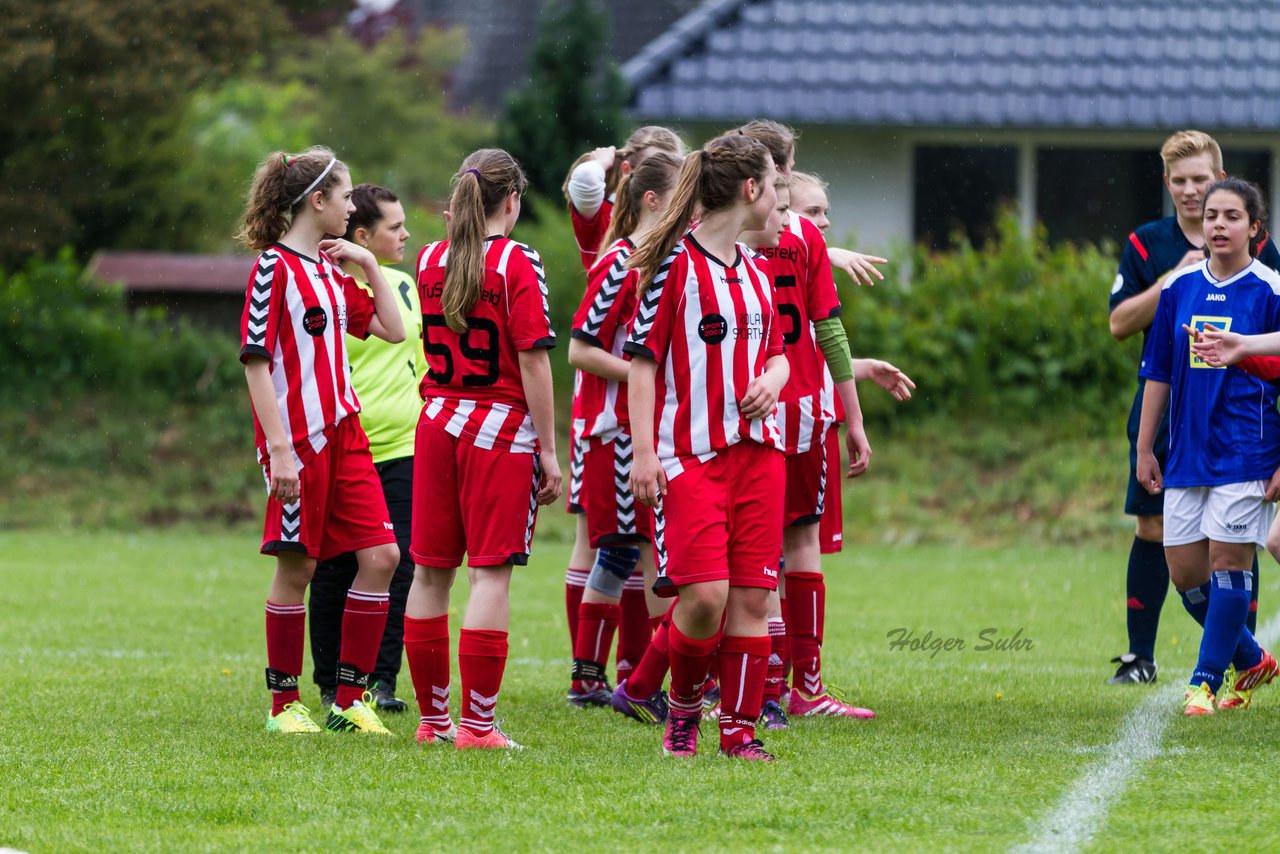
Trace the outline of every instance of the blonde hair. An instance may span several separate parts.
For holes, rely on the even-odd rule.
[[[641,206],[646,193],[652,191],[660,195],[672,189],[675,184],[681,165],[681,160],[674,155],[666,152],[656,152],[643,161],[619,183],[611,223],[601,243],[601,248],[610,246],[619,239],[635,232],[639,225]]]
[[[737,201],[741,182],[748,179],[762,181],[768,170],[770,155],[763,143],[737,132],[717,137],[685,158],[671,201],[658,223],[629,259],[628,267],[640,271],[639,286],[644,288],[663,260],[670,254],[696,214],[700,211],[705,215],[729,208]]]
[[[466,158],[452,180],[453,188],[449,203],[450,218],[447,229],[449,245],[442,302],[442,309],[448,329],[460,334],[468,330],[467,317],[480,296],[485,278],[485,228],[487,219],[497,214],[512,192],[522,196],[527,186],[527,179],[521,167],[509,153],[501,149],[482,149],[474,152]]]
[[[1215,179],[1223,172],[1223,158],[1219,144],[1207,133],[1189,129],[1176,132],[1165,141],[1160,150],[1160,156],[1163,162],[1165,175],[1169,174],[1173,162],[1181,159],[1206,153],[1210,154],[1211,168]]]
[[[797,171],[793,171],[791,175],[792,184],[805,184],[817,187],[825,193],[829,188],[829,183],[816,174],[812,173]]]
[[[327,194],[347,170],[346,165],[337,159],[331,150],[322,146],[313,146],[300,154],[292,155],[282,151],[271,152],[258,166],[251,185],[237,238],[253,251],[261,252],[285,234],[293,218],[306,203],[306,198],[299,198],[334,161],[323,180],[310,191]]]
[[[625,161],[634,169],[641,164],[640,153],[648,149],[654,149],[671,154],[677,157],[683,157],[686,152],[685,145],[675,132],[666,127],[653,125],[638,128],[629,137],[623,147],[616,149],[614,162],[606,172],[605,187],[606,197],[617,192],[623,176],[621,167]],[[577,167],[591,158],[591,152],[582,155],[573,162],[562,186],[562,191],[569,200],[568,186],[570,178]]]

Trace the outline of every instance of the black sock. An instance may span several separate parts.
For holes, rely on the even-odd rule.
[[[1160,614],[1169,588],[1169,574],[1162,543],[1151,542],[1135,537],[1130,552],[1126,582],[1127,604],[1127,625],[1129,641],[1129,652],[1140,658],[1155,661],[1154,652]]]
[[[1259,565],[1256,552],[1255,550],[1252,569],[1252,583],[1251,600],[1246,622],[1246,626],[1251,634],[1256,634],[1258,600],[1259,590]]]

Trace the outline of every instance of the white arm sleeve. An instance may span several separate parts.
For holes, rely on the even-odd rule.
[[[572,206],[584,217],[591,218],[600,210],[605,196],[605,169],[595,160],[588,160],[576,167],[571,174],[568,184],[568,192]]]

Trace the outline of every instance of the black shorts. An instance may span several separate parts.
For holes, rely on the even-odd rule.
[[[1147,492],[1136,478],[1137,442],[1145,383],[1140,382],[1131,410],[1127,427],[1130,449],[1129,479],[1124,512],[1129,515],[1138,516],[1162,516],[1164,505],[1163,493],[1153,495]],[[1167,465],[1169,418],[1167,411],[1157,431],[1153,450],[1163,473]]]

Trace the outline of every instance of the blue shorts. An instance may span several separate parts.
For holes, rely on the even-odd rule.
[[[1164,497],[1162,493],[1153,495],[1147,492],[1136,478],[1137,442],[1145,383],[1140,381],[1131,410],[1127,427],[1130,449],[1129,480],[1124,512],[1129,515],[1138,516],[1162,516],[1164,508]],[[1156,458],[1163,473],[1167,465],[1169,418],[1167,410],[1155,437],[1154,450]]]

